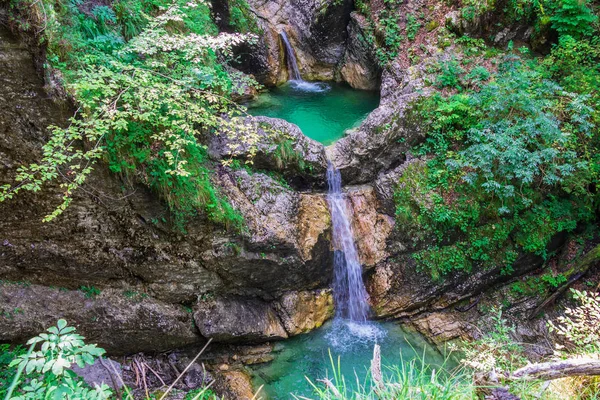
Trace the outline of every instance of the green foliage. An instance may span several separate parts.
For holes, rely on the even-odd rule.
[[[596,78],[600,72],[600,37],[579,40],[567,35],[560,38],[559,43],[554,46],[550,55],[543,60],[542,64],[548,77],[556,80],[568,91],[585,94],[590,96],[590,102],[598,104],[600,100],[600,81]],[[596,124],[600,119],[596,108],[594,118]]]
[[[184,400],[218,400],[218,398],[215,393],[211,390],[207,388],[198,388],[200,389],[195,389],[187,393],[185,397],[184,396]]]
[[[571,352],[582,354],[598,354],[600,351],[600,296],[596,293],[581,291],[574,289],[570,289],[574,299],[580,303],[577,307],[565,309],[565,316],[558,317],[556,323],[550,321],[548,325],[551,332],[555,332],[569,342]]]
[[[594,24],[597,22],[598,18],[589,7],[589,0],[561,0],[554,5],[552,14],[549,19],[551,23],[551,27],[557,31],[561,35],[568,35],[577,38],[590,35],[594,32]]]
[[[133,290],[127,290],[123,292],[123,295],[127,298],[136,302],[140,302],[149,297],[146,293],[141,293],[137,291]]]
[[[98,296],[101,292],[99,289],[93,286],[82,286],[78,289],[83,292],[85,297],[88,298],[94,298]]]
[[[495,308],[490,310],[493,327],[482,338],[470,343],[463,343],[463,348],[465,355],[463,362],[468,366],[474,370],[488,373],[492,371],[513,371],[527,363],[522,346],[515,342],[511,336],[515,331],[514,326],[510,325],[502,316],[502,311]]]
[[[479,66],[473,69],[466,75],[466,79],[469,81],[472,86],[477,87],[481,86],[483,82],[487,82],[491,75],[489,71],[485,67]]]
[[[233,82],[245,79],[228,73],[222,62],[232,58],[231,48],[253,38],[236,34],[222,34],[217,37],[218,30],[210,18],[210,8],[203,2],[152,0],[119,0],[112,6],[96,6],[87,14],[79,2],[54,3],[48,0],[31,4],[24,0],[15,0],[15,8],[42,7],[47,19],[41,22],[46,25],[45,38],[48,42],[49,60],[55,67],[62,70],[66,87],[78,104],[78,112],[67,127],[51,127],[51,138],[44,147],[44,157],[37,163],[21,167],[16,178],[17,185],[5,185],[0,188],[0,201],[7,200],[22,191],[39,191],[48,182],[59,181],[64,193],[62,203],[44,221],[49,221],[61,214],[72,201],[74,192],[83,185],[99,160],[107,160],[111,170],[154,189],[169,207],[172,222],[183,231],[187,220],[198,214],[206,215],[212,221],[237,229],[242,226],[242,218],[220,194],[211,180],[211,170],[201,138],[215,134],[242,135],[252,152],[258,137],[251,124],[243,124],[236,117],[245,113],[228,98],[242,88]],[[240,0],[235,9],[241,10],[246,3]]]
[[[462,400],[473,399],[475,395],[475,387],[471,382],[467,369],[453,369],[450,365],[452,361],[451,354],[447,355],[443,363],[434,367],[428,365],[424,357],[414,359],[409,362],[400,361],[399,365],[385,367],[384,373],[378,382],[373,379],[373,369],[364,379],[358,376],[346,377],[341,372],[340,359],[335,360],[330,352],[331,369],[328,373],[328,379],[319,381],[328,383],[323,387],[309,380],[314,390],[315,399],[326,400],[341,400],[362,399],[366,400],[385,399],[404,399],[411,400],[424,399],[447,400]],[[348,382],[353,382],[355,387],[351,388]]]
[[[406,17],[406,35],[409,40],[413,41],[415,38],[417,33],[421,26],[421,24],[414,15],[409,13]]]
[[[437,78],[436,85],[439,88],[446,88],[446,87],[460,90],[462,87],[460,83],[460,75],[465,72],[461,67],[457,60],[453,59],[446,62],[441,63],[440,68],[441,71]]]
[[[104,384],[93,389],[89,388],[70,368],[74,363],[83,368],[86,364],[90,365],[94,363],[96,358],[102,356],[105,351],[95,345],[84,344],[83,337],[75,333],[75,328],[67,326],[67,321],[60,319],[56,326],[48,329],[47,333],[43,333],[31,339],[26,343],[31,346],[28,352],[19,354],[10,362],[9,368],[15,368],[24,372],[26,378],[21,380],[18,373],[13,379],[13,383],[17,389],[10,398],[15,400],[58,399],[69,398],[74,399],[93,400],[108,399],[112,394],[108,386]],[[35,349],[39,346],[39,350]]]
[[[505,59],[494,78],[477,91],[473,90],[443,98],[437,94],[417,104],[414,111],[426,124],[429,133],[425,143],[415,150],[417,154],[429,156],[429,161],[410,165],[400,180],[396,194],[397,216],[418,235],[432,236],[430,246],[414,254],[419,266],[429,271],[436,278],[455,270],[470,271],[474,265],[486,268],[500,267],[503,273],[510,273],[520,251],[547,257],[546,248],[552,237],[559,232],[572,232],[580,223],[592,220],[597,204],[594,186],[598,179],[597,151],[590,151],[598,146],[597,132],[594,128],[597,112],[589,95],[579,95],[565,91],[561,86],[547,78],[547,72],[535,62],[528,63],[512,56]],[[449,62],[442,81],[444,85],[458,85],[456,74],[457,64]]]
[[[514,282],[511,286],[511,292],[518,296],[545,295],[550,290],[558,288],[561,285],[567,282],[567,278],[563,273],[555,274],[549,272],[537,277],[530,277],[523,281]]]
[[[257,23],[256,18],[246,0],[228,0],[229,12],[229,25],[234,31],[242,33],[253,33],[258,34],[262,33]]]
[[[405,14],[404,29],[401,28],[401,20],[402,15],[399,9],[403,2],[402,0],[385,0],[383,8],[378,11],[377,15],[372,15],[369,5],[363,1],[356,2],[356,8],[367,17],[368,25],[364,31],[365,39],[369,45],[373,46],[374,52],[379,64],[383,67],[393,61],[398,55],[406,39],[413,41],[422,25],[421,21],[424,17],[418,18],[410,13]]]
[[[399,23],[399,14],[395,8],[395,1],[386,2],[386,8],[380,11],[379,24],[384,35],[383,42],[376,49],[376,53],[379,60],[382,65],[385,65],[393,60],[397,56],[405,37],[400,28]],[[372,26],[372,30],[374,31],[376,27]]]
[[[16,358],[26,353],[26,349],[21,346],[13,346],[6,344],[0,344],[0,398],[5,398],[8,388],[13,380],[16,374],[16,370],[9,367],[10,363]]]
[[[495,18],[500,20],[499,26],[511,24],[515,22],[527,22],[534,28],[534,35],[544,32],[549,27],[555,30],[560,36],[567,35],[579,38],[593,34],[598,19],[590,6],[590,0],[510,0],[501,3],[490,0],[483,1],[475,0],[463,0],[461,11],[462,17],[468,21],[473,21],[486,13],[493,12]]]

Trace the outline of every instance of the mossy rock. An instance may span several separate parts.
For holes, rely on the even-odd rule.
[[[430,21],[425,25],[425,29],[428,31],[426,32],[430,32],[434,30],[440,26],[438,25],[440,25],[438,21],[432,20],[434,21]]]

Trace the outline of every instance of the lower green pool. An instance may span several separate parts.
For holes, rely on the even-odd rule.
[[[379,95],[375,92],[355,90],[344,84],[313,82],[298,82],[292,81],[273,89],[267,93],[262,94],[255,100],[247,105],[250,114],[284,119],[299,126],[305,135],[326,145],[330,144],[343,137],[346,130],[355,127],[374,109],[379,105]]]
[[[332,357],[337,365],[339,356],[340,371],[345,378],[348,390],[352,390],[359,381],[362,386],[368,376],[374,345],[379,344],[381,348],[382,366],[397,366],[417,359],[432,368],[443,364],[446,359],[419,334],[405,330],[399,325],[389,322],[380,322],[356,323],[337,319],[312,332],[275,344],[273,361],[252,367],[253,383],[255,390],[262,386],[261,395],[265,398],[273,400],[294,399],[293,394],[299,398],[306,397],[310,399],[315,398],[313,388],[307,378],[316,384],[322,386],[317,380],[327,377],[332,378]]]

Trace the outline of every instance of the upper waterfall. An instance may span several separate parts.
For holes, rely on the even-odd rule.
[[[297,60],[293,49],[288,39],[286,32],[281,30],[280,34],[286,50],[286,54],[287,64],[289,75],[290,80],[295,81],[303,81],[297,64]]]
[[[280,35],[285,48],[286,54],[287,65],[291,86],[301,92],[327,92],[331,87],[327,83],[321,82],[307,82],[301,76],[294,50],[285,32],[281,30]]]

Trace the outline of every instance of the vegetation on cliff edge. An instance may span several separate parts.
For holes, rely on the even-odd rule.
[[[121,0],[111,3],[78,0],[58,1],[11,0],[10,7],[12,22],[18,29],[38,38],[48,52],[48,69],[63,80],[59,82],[73,99],[78,110],[67,126],[50,127],[50,135],[40,162],[19,168],[15,185],[7,184],[0,188],[0,202],[24,191],[36,192],[51,181],[59,181],[63,191],[62,203],[44,219],[48,222],[61,214],[71,202],[74,194],[84,183],[99,160],[107,162],[111,171],[122,175],[125,180],[140,182],[155,190],[170,208],[172,220],[183,229],[185,221],[199,212],[215,222],[234,227],[241,227],[241,216],[219,192],[212,181],[211,165],[206,159],[206,145],[202,138],[212,134],[245,133],[244,137],[251,150],[258,139],[255,129],[241,123],[237,117],[245,113],[230,100],[231,96],[257,83],[226,66],[233,56],[232,47],[255,39],[252,34],[220,33],[211,18],[209,5],[204,1],[162,0]],[[248,14],[240,11],[233,23],[243,32],[253,31],[249,20],[239,16]]]
[[[596,220],[598,205],[597,191],[600,169],[600,140],[598,127],[600,123],[600,88],[597,77],[600,73],[600,41],[587,26],[571,26],[571,31],[559,30],[559,40],[547,57],[531,56],[527,50],[509,51],[494,70],[481,65],[467,71],[456,59],[442,64],[436,84],[439,93],[418,101],[413,110],[425,123],[427,134],[426,142],[412,150],[425,161],[408,166],[396,190],[397,217],[418,236],[432,238],[432,244],[414,254],[418,264],[436,278],[454,271],[471,271],[474,265],[486,268],[501,267],[502,273],[510,274],[520,254],[531,253],[547,259],[549,245],[558,233],[583,232],[585,225]],[[469,38],[460,38],[470,52],[487,53],[485,44]],[[583,16],[592,12],[585,7],[580,10]]]

